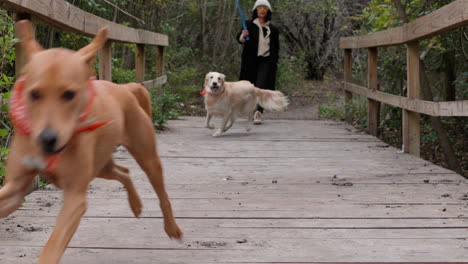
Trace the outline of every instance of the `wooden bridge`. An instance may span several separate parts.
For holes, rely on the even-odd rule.
[[[171,241],[164,234],[158,200],[140,169],[123,149],[115,153],[116,161],[131,168],[134,181],[143,199],[144,210],[142,219],[134,219],[126,201],[126,192],[119,183],[100,180],[94,181],[89,190],[89,208],[61,263],[333,263],[380,262],[468,263],[468,181],[460,175],[432,164],[419,158],[419,113],[441,116],[468,116],[468,101],[450,102],[427,102],[419,99],[418,58],[417,41],[468,24],[468,0],[459,0],[435,12],[397,29],[354,38],[343,39],[341,44],[345,51],[345,88],[351,101],[351,92],[369,97],[369,134],[361,133],[346,123],[330,121],[297,121],[283,120],[269,121],[247,134],[239,123],[223,137],[212,138],[201,117],[186,117],[169,123],[169,130],[158,135],[159,149],[165,168],[166,182],[178,222],[184,230],[185,238],[183,242]],[[0,222],[0,263],[34,263],[53,228],[61,203],[61,192],[50,187],[30,193],[21,209]],[[65,29],[92,35],[105,21],[87,14],[60,0],[23,1],[5,0],[9,7],[26,17],[60,26]],[[377,91],[376,79],[377,47],[407,44],[409,97],[400,97]],[[378,102],[394,105],[405,110],[404,130],[405,154],[375,138]],[[360,87],[351,83],[351,50],[355,48],[369,48],[369,88]],[[142,56],[144,44],[159,45],[160,56],[168,38],[158,34],[159,42],[154,42],[149,32],[138,31],[131,38],[123,38],[127,29],[111,24],[110,32],[113,40],[140,44],[136,56]],[[110,59],[109,48],[104,50],[104,62]],[[156,64],[162,76],[162,55]],[[109,73],[108,66],[103,65],[101,71]],[[165,78],[160,76],[158,83],[164,82]],[[141,63],[137,75],[141,77]]]

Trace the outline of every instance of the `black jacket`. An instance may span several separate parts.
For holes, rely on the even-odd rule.
[[[258,49],[259,35],[260,31],[258,27],[252,20],[248,20],[246,23],[249,34],[250,39],[244,43],[240,42],[239,39],[242,33],[242,29],[237,35],[237,39],[240,43],[244,45],[242,55],[240,76],[239,80],[247,80],[255,84],[257,73],[257,59]],[[276,77],[277,66],[279,54],[279,32],[277,28],[270,23],[269,27],[271,31],[270,38],[270,51],[269,62],[271,65],[270,71],[271,73],[270,83],[269,81],[268,87],[261,87],[263,88],[273,90],[275,89]]]

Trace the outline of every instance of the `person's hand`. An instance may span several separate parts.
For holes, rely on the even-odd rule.
[[[247,38],[249,35],[249,31],[247,30],[242,30],[242,34],[244,38]]]

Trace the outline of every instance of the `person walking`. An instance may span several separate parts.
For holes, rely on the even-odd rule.
[[[279,30],[271,23],[272,13],[272,9],[268,0],[257,0],[252,10],[252,19],[246,22],[247,29],[242,31],[238,34],[237,39],[243,46],[241,61],[240,80],[248,80],[257,87],[263,89],[275,90],[277,66],[279,54]],[[261,117],[264,110],[261,106],[257,106],[257,109],[254,114],[254,124],[261,125],[262,121]]]

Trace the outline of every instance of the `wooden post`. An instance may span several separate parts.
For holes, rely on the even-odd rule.
[[[420,156],[420,113],[412,112],[407,110],[403,110],[403,148],[404,152],[409,153],[416,156]],[[407,43],[407,76],[408,98],[413,99],[420,99],[420,67],[419,48],[419,44],[416,40],[416,42]]]
[[[102,80],[112,81],[112,42],[108,40],[102,49],[99,54],[99,79]]]
[[[140,83],[144,81],[145,75],[145,45],[143,44],[137,44],[136,47],[136,56],[135,60],[136,72],[136,81]]]
[[[350,49],[345,49],[344,58],[344,78],[345,82],[350,83],[352,82],[352,50]],[[351,110],[351,107],[353,96],[351,92],[345,90],[345,117],[346,121],[350,124],[352,124],[353,118],[353,114]]]
[[[378,66],[377,48],[373,47],[368,49],[368,88],[374,90],[378,90],[378,73],[377,64]],[[375,136],[378,136],[378,129],[379,117],[380,103],[372,99],[368,99],[368,111],[367,128],[369,133]]]
[[[163,75],[164,73],[164,47],[162,46],[157,46],[157,50],[156,67],[156,77],[159,77]]]

